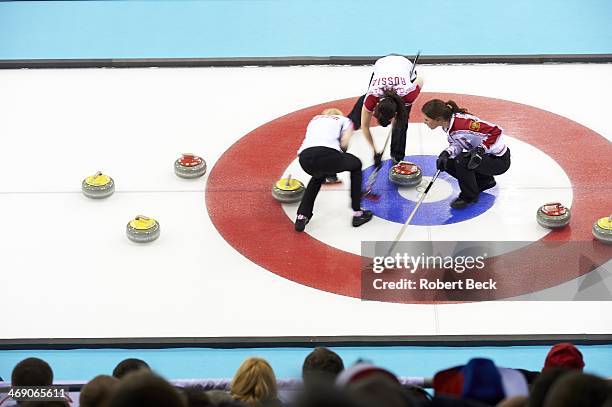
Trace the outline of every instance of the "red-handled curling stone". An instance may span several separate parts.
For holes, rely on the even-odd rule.
[[[188,153],[184,153],[180,158],[175,161],[174,166],[174,170],[176,175],[182,178],[190,179],[199,177],[203,176],[206,172],[207,168],[206,163],[203,158],[193,154]]]
[[[389,180],[395,184],[406,187],[410,187],[415,186],[420,184],[422,179],[422,173],[420,168],[416,164],[406,161],[400,161],[399,163],[391,167],[389,174]]]
[[[544,204],[538,209],[536,217],[539,224],[545,228],[554,229],[565,227],[570,222],[571,214],[570,209],[557,202]]]

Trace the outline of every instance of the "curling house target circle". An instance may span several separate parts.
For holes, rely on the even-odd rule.
[[[457,210],[450,208],[450,203],[459,195],[460,191],[458,184],[454,178],[445,172],[441,172],[432,190],[440,183],[450,186],[452,192],[441,199],[429,202],[426,198],[412,220],[411,225],[440,225],[461,222],[478,216],[493,206],[498,190],[497,186],[480,194],[478,202],[463,210]],[[372,210],[376,216],[397,223],[404,224],[416,205],[419,193],[414,195],[416,199],[406,199],[405,195],[411,195],[410,191],[417,192],[415,188],[402,188],[388,181],[383,177],[378,177],[373,189],[381,196],[379,201],[363,200],[362,205],[365,209]],[[436,171],[436,162],[437,156],[409,155],[407,159],[420,167],[424,176],[428,176],[427,183]],[[389,159],[383,162],[382,173],[388,172],[392,163]],[[373,166],[364,170],[364,179],[373,171]],[[423,180],[420,185],[428,185]]]
[[[206,189],[206,204],[211,220],[224,239],[240,253],[268,271],[303,285],[329,292],[359,298],[361,291],[361,257],[330,246],[305,233],[295,233],[291,220],[285,214],[281,205],[270,196],[270,185],[277,181],[295,157],[309,120],[327,107],[335,106],[348,113],[357,98],[349,98],[306,108],[278,118],[257,128],[232,145],[219,159],[210,173]],[[568,268],[566,255],[572,254],[570,249],[538,265],[526,264],[520,268],[510,261],[534,255],[532,245],[498,257],[510,264],[514,264],[514,269],[496,276],[502,289],[497,291],[491,299],[512,297],[545,289],[573,279],[590,271],[593,262],[600,264],[610,259],[610,253],[602,250],[603,244],[594,240],[591,233],[593,220],[612,200],[612,189],[605,187],[609,165],[602,165],[601,160],[576,160],[573,152],[580,139],[580,154],[585,157],[612,157],[610,141],[597,133],[567,118],[534,107],[499,99],[459,94],[423,93],[412,108],[410,123],[422,123],[421,105],[431,98],[451,99],[489,121],[500,124],[508,134],[542,151],[562,167],[571,182],[574,201],[565,203],[572,209],[572,223],[563,229],[548,233],[540,240],[547,242],[585,241],[594,246],[588,254],[590,261]],[[409,297],[399,302],[413,302]]]

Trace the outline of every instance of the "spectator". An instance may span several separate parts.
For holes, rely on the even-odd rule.
[[[182,395],[169,382],[147,370],[140,371],[131,373],[121,380],[110,402],[109,407],[186,407],[187,405]]]
[[[234,398],[250,407],[271,406],[281,405],[278,399],[276,380],[275,375],[269,363],[263,359],[259,358],[248,358],[242,364],[237,371],[232,381],[231,388],[231,393]]]
[[[188,407],[206,407],[215,405],[211,400],[206,392],[202,386],[196,385],[194,386],[190,386],[183,388],[183,393],[186,398]]]
[[[584,366],[585,366],[582,353],[571,343],[560,343],[553,346],[546,357],[544,366],[542,370],[551,369],[549,368],[559,367],[583,371]]]
[[[43,360],[36,358],[27,358],[18,363],[14,368],[12,372],[11,381],[11,386],[50,386],[53,382],[53,373],[51,368],[48,363]]]
[[[374,407],[360,400],[356,400],[348,394],[342,389],[325,384],[313,383],[311,387],[305,389],[304,393],[299,395],[294,405],[297,407]]]
[[[139,359],[133,358],[129,358],[120,362],[114,369],[112,374],[115,378],[119,379],[123,378],[127,374],[136,371],[144,369],[149,371],[151,370],[148,364],[144,361]]]
[[[553,385],[544,403],[544,407],[601,407],[612,395],[612,388],[610,383],[603,379],[596,376],[579,372],[570,372],[557,380]]]
[[[108,404],[113,393],[119,383],[118,379],[114,377],[106,375],[99,375],[94,378],[85,385],[81,390],[79,398],[79,403],[80,407],[108,407]]]
[[[562,368],[551,368],[540,374],[540,375],[534,382],[529,395],[528,407],[542,407],[550,389],[557,380],[564,375],[570,372],[570,370]]]
[[[222,390],[211,390],[206,392],[212,404],[218,406],[224,403],[230,403],[234,402],[234,400],[230,393],[226,391]]]
[[[344,368],[343,362],[339,355],[327,348],[317,347],[305,358],[302,369],[302,379],[305,387],[309,387],[315,382],[326,382],[333,383],[338,375]]]
[[[373,406],[398,407],[412,407],[418,405],[411,398],[406,390],[402,387],[398,381],[385,374],[377,373],[373,373],[367,377],[353,382],[347,386],[347,391],[356,399],[361,400]]]

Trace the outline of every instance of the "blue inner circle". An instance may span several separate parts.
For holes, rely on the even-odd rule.
[[[471,219],[480,215],[492,207],[499,191],[497,186],[480,194],[478,202],[463,209],[458,210],[450,208],[450,203],[459,195],[460,190],[456,179],[445,172],[441,172],[438,178],[447,181],[451,186],[454,193],[446,199],[434,202],[423,202],[410,223],[414,225],[440,225],[456,223]],[[400,195],[397,185],[388,180],[388,173],[392,165],[392,160],[385,160],[382,164],[382,168],[378,175],[373,187],[373,193],[379,195],[380,199],[376,201],[365,199],[361,200],[363,208],[373,211],[375,215],[386,220],[402,224],[406,222],[411,212],[416,205],[416,201],[409,200]],[[436,164],[437,156],[429,155],[415,155],[404,158],[418,165],[421,169],[423,176],[434,177],[436,170]],[[364,188],[368,177],[373,171],[375,167],[371,166],[363,170],[363,180]]]

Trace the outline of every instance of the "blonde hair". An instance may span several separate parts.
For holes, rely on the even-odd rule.
[[[327,108],[321,113],[324,115],[338,115],[343,116],[343,112],[340,110],[336,108]]]
[[[245,360],[237,370],[232,381],[230,392],[235,399],[244,403],[251,407],[255,407],[260,406],[262,401],[277,398],[277,388],[276,379],[272,368],[268,362],[261,358],[253,357]]]

